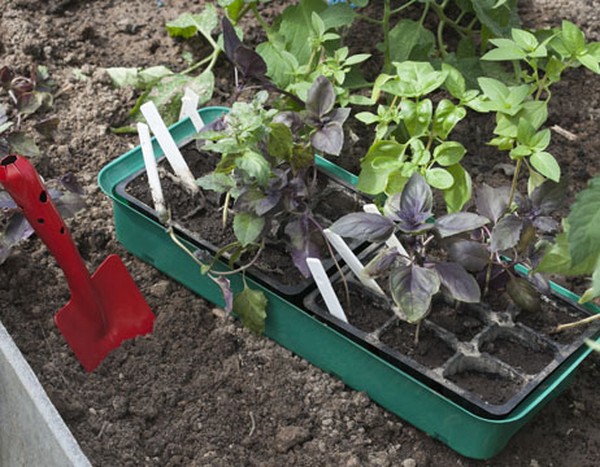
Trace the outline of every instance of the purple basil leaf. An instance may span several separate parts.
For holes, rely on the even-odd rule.
[[[21,213],[15,213],[10,219],[6,227],[4,239],[7,244],[10,247],[30,237],[34,232],[34,230],[25,218]]]
[[[431,189],[425,180],[423,176],[415,172],[409,179],[402,192],[400,200],[400,211],[399,216],[406,219],[409,218],[421,217],[420,214],[426,214],[431,217],[431,211],[433,204],[433,198]]]
[[[541,216],[533,219],[533,224],[537,229],[543,233],[550,233],[557,232],[559,228],[559,223],[551,217],[547,216]]]
[[[450,244],[447,250],[451,260],[462,265],[467,271],[475,272],[483,270],[487,265],[489,261],[489,255],[486,247],[476,241],[460,239]]]
[[[508,205],[510,194],[510,188],[506,187],[493,188],[484,183],[478,190],[475,201],[478,213],[486,217],[496,223],[505,211]]]
[[[444,215],[435,220],[435,227],[443,238],[465,232],[471,231],[481,227],[489,223],[489,219],[473,213],[461,212]]]
[[[75,193],[65,192],[61,197],[53,201],[55,205],[61,216],[66,218],[74,216],[78,211],[86,207],[85,201],[83,197]]]
[[[267,64],[257,52],[242,44],[234,52],[234,63],[244,78],[245,77],[251,77],[260,80],[264,79],[267,72]]]
[[[221,290],[223,296],[224,302],[224,306],[223,308],[227,314],[231,313],[233,309],[233,292],[230,284],[230,280],[223,276],[214,277],[209,274],[209,277],[218,285]]]
[[[366,276],[374,278],[380,277],[386,275],[396,262],[400,254],[396,248],[386,248],[378,253],[365,267],[363,272]]]
[[[237,35],[233,26],[229,20],[225,17],[223,17],[222,22],[224,49],[225,53],[229,60],[235,63],[234,58],[234,53],[237,48],[242,45],[242,43]]]
[[[439,291],[441,285],[439,276],[436,271],[413,264],[393,269],[389,277],[389,284],[392,297],[409,323],[417,323],[425,317],[430,309],[432,297]]]
[[[283,123],[291,129],[292,133],[296,133],[301,130],[304,124],[300,115],[298,112],[290,111],[282,111],[277,114],[273,119],[273,123]]]
[[[394,231],[394,223],[385,217],[378,214],[366,213],[351,213],[342,217],[332,224],[328,229],[341,236],[353,238],[362,241],[377,242],[386,241]]]
[[[398,214],[400,211],[400,204],[402,193],[395,193],[391,196],[386,199],[383,208],[383,212],[385,216],[396,222],[401,220]]]
[[[295,265],[304,277],[310,277],[311,274],[306,261],[308,257],[319,258],[320,249],[312,239],[312,234],[311,225],[307,215],[303,215],[296,220],[289,222],[285,228],[285,233],[290,239],[292,251],[292,259]]]
[[[349,116],[351,111],[350,108],[337,108],[327,114],[324,120],[327,122],[336,122],[342,125],[346,121]]]
[[[308,92],[306,102],[306,108],[308,112],[320,120],[333,109],[335,102],[335,92],[333,87],[327,78],[321,75],[317,77],[315,81]]]
[[[523,230],[523,220],[512,214],[501,219],[494,227],[491,234],[491,251],[496,252],[503,251],[515,247],[518,243],[520,239],[522,228]]]
[[[60,178],[60,183],[69,191],[84,196],[85,192],[83,188],[76,178],[74,174],[70,173],[67,173]]]
[[[262,191],[257,188],[249,186],[242,189],[235,201],[234,205],[234,209],[237,211],[255,212],[257,205],[265,199],[265,195]]]
[[[412,233],[414,234],[426,231],[434,227],[433,223],[426,222],[430,217],[432,213],[414,213],[413,217],[408,217],[405,212],[400,214],[402,214],[397,224],[398,229],[405,233]]]
[[[0,210],[7,209],[16,209],[17,205],[16,204],[12,198],[8,193],[4,191],[0,191]]]
[[[320,152],[337,156],[339,155],[343,147],[344,139],[344,133],[341,124],[337,122],[330,122],[314,132],[311,138],[311,143],[314,149]]]
[[[275,207],[279,202],[281,198],[281,194],[277,192],[273,192],[268,195],[257,203],[256,202],[255,211],[258,216],[263,216]]]
[[[433,267],[437,272],[442,285],[450,296],[459,301],[470,303],[478,303],[481,299],[481,292],[478,284],[474,277],[465,270],[460,264],[448,262],[436,262]]]
[[[559,208],[566,197],[568,189],[567,177],[561,177],[560,181],[557,183],[551,180],[547,180],[535,189],[530,196],[531,201],[534,207],[542,214],[546,215],[551,213]]]
[[[260,80],[265,78],[267,70],[267,66],[265,62],[259,54],[243,44],[238,37],[230,21],[224,16],[222,22],[223,35],[225,54],[234,65],[239,70],[243,77],[252,77]]]
[[[497,264],[492,264],[489,284],[489,288],[492,293],[504,289],[510,277],[509,275],[503,267]],[[487,272],[487,267],[477,273],[476,277],[481,289],[484,289],[485,285],[486,278]]]

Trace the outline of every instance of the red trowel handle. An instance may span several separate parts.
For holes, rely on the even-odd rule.
[[[80,296],[75,298],[85,301],[94,299],[90,279],[90,275],[74,244],[62,219],[35,169],[27,159],[18,155],[9,155],[0,160],[0,182],[19,207],[37,234],[46,245],[65,274],[71,293]]]

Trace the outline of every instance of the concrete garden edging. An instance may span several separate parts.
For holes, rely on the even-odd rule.
[[[91,465],[39,382],[33,371],[0,321],[0,466],[86,467]]]

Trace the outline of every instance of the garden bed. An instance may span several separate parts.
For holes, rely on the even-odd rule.
[[[95,184],[100,167],[137,144],[136,138],[111,134],[107,127],[120,124],[136,98],[130,90],[113,90],[102,66],[148,66],[163,63],[186,67],[179,59],[179,45],[164,34],[164,22],[197,7],[194,1],[168,2],[161,9],[153,2],[132,3],[10,0],[2,10],[1,60],[25,68],[31,61],[47,65],[62,92],[55,100],[55,110],[62,120],[53,141],[39,141],[43,153],[35,165],[46,179],[70,171],[77,173],[87,192],[89,208],[67,223],[90,268],[96,268],[108,252],[120,253],[158,318],[154,335],[131,342],[114,351],[95,373],[84,373],[50,318],[70,297],[55,263],[38,240],[30,240],[0,267],[0,316],[93,465],[233,465],[243,460],[250,465],[330,464],[341,465],[397,465],[410,458],[420,465],[481,465],[464,458],[328,375],[267,339],[257,339],[238,325],[222,321],[213,306],[126,253],[115,241],[111,205]],[[571,387],[513,439],[503,453],[484,465],[593,465],[600,456],[600,402],[596,396],[600,372],[597,355],[584,362]],[[556,88],[549,120],[578,136],[573,142],[555,134],[552,149],[571,178],[571,197],[598,171],[600,83],[585,71],[575,70]],[[565,16],[582,26],[590,39],[599,40],[595,5],[576,0],[524,2],[523,15],[528,26],[555,26]],[[473,169],[476,180],[494,168],[481,147],[488,134],[487,130],[465,129],[473,157],[481,164]],[[224,62],[217,72],[218,93],[212,105],[229,105],[231,67]],[[75,70],[81,70],[88,79],[78,80]]]

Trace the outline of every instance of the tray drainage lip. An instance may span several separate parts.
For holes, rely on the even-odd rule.
[[[494,404],[486,401],[478,395],[459,387],[454,383],[443,377],[444,367],[452,357],[443,365],[435,369],[431,369],[391,348],[373,336],[373,333],[367,333],[330,315],[326,310],[318,306],[316,302],[319,292],[315,289],[304,298],[304,309],[320,321],[330,326],[345,336],[356,342],[392,365],[411,376],[475,415],[492,420],[500,420],[508,418],[516,408],[535,395],[535,389],[543,390],[550,374],[563,364],[579,350],[583,341],[583,336],[580,336],[580,345],[570,345],[574,348],[567,356],[559,351],[555,354],[554,360],[541,371],[534,376],[514,369],[524,383],[512,397],[502,404]],[[600,329],[594,329],[584,333],[589,337],[600,334]],[[479,338],[492,325],[486,325],[473,339]],[[339,271],[332,278],[333,282],[340,279]],[[591,314],[587,310],[577,307],[579,311],[583,311],[587,315]],[[350,275],[349,282],[355,281]],[[534,330],[530,330],[534,333],[540,334]],[[556,292],[557,298],[562,299]],[[346,268],[342,269],[347,272]],[[427,318],[424,323],[428,322]]]
[[[316,286],[312,278],[307,278],[296,284],[285,284],[268,276],[253,266],[248,273],[263,286],[276,292],[292,300],[297,304],[301,303],[303,296],[313,290]],[[127,186],[137,178],[146,172],[144,167],[123,179],[115,186],[115,193],[132,208],[160,224],[157,213],[154,209],[133,196],[126,191]],[[187,229],[175,220],[172,225],[176,235],[184,239],[198,248],[214,254],[218,251],[218,247]],[[346,190],[351,190],[348,183],[336,176],[325,171],[325,169],[318,168],[319,171]],[[323,264],[327,271],[335,268],[335,262],[330,258],[323,258]],[[357,242],[349,245],[357,251],[361,250],[366,246]],[[161,156],[156,162],[164,161],[166,156]],[[338,262],[343,261],[336,256]]]

